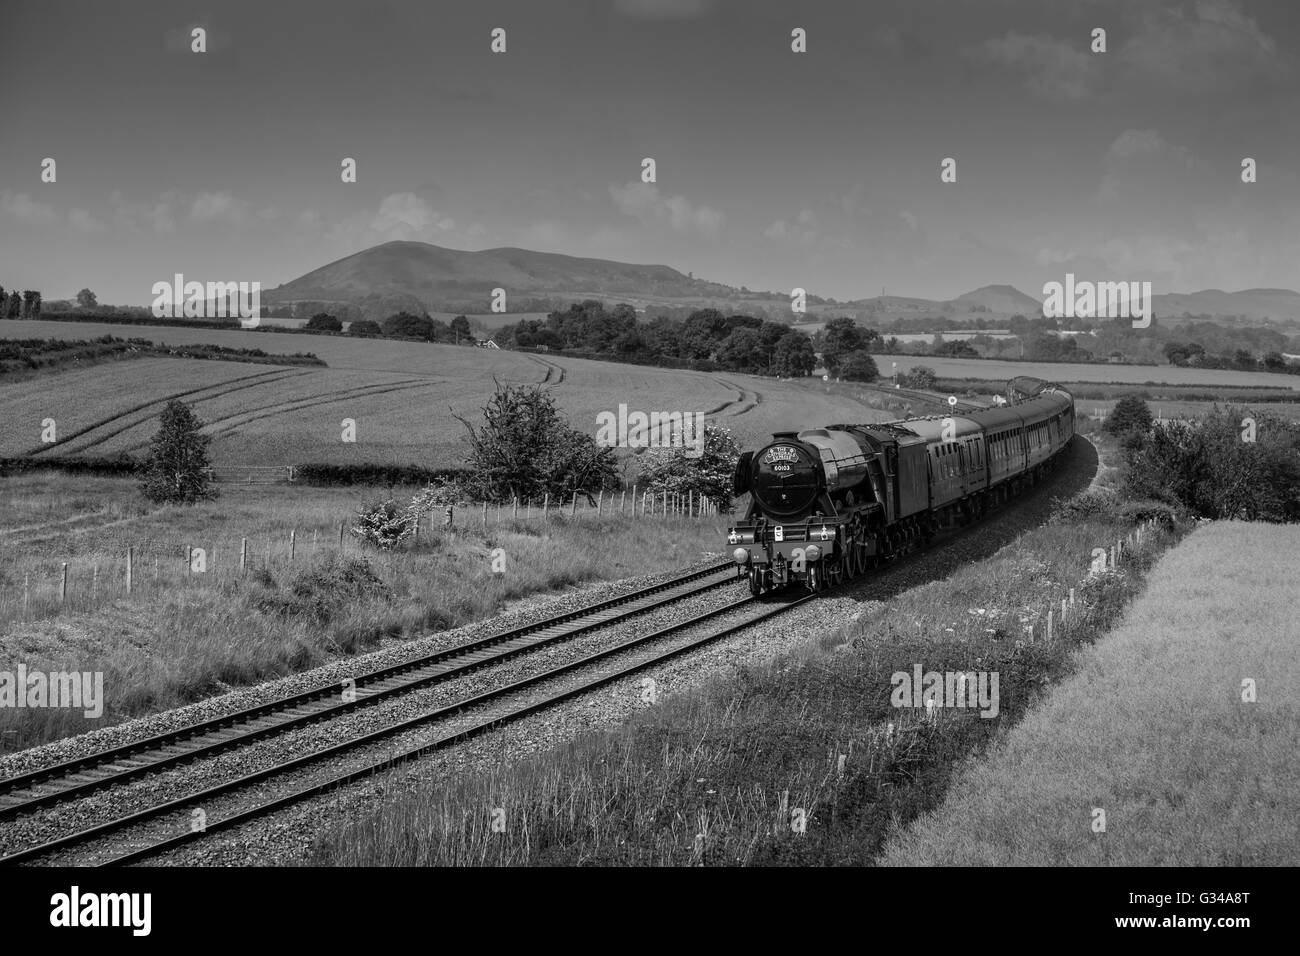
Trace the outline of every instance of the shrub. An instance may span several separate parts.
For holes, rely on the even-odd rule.
[[[390,550],[415,533],[415,518],[408,508],[403,507],[390,498],[360,509],[357,513],[357,519],[350,532],[364,542],[382,550]]]
[[[1114,409],[1105,422],[1103,428],[1109,434],[1116,436],[1123,436],[1136,431],[1144,435],[1150,432],[1153,424],[1153,417],[1146,402],[1136,395],[1126,395],[1118,400]]]
[[[848,381],[863,382],[872,382],[879,378],[879,371],[874,360],[867,351],[859,350],[851,353],[844,358],[839,369],[840,377]]]
[[[900,383],[903,387],[921,390],[930,390],[934,388],[937,382],[937,376],[933,368],[921,365],[913,366],[907,373],[902,374],[899,378]]]
[[[348,334],[360,336],[378,336],[382,334],[382,330],[377,322],[365,319],[354,321],[349,325]]]
[[[329,313],[321,312],[312,316],[305,325],[305,328],[315,331],[341,332],[343,327],[341,321],[337,318]]]
[[[332,554],[322,565],[299,572],[291,581],[286,591],[276,590],[275,580],[268,574],[255,582],[267,592],[255,598],[254,605],[261,612],[308,620],[317,625],[325,625],[343,611],[366,599],[386,599],[392,596],[391,588],[375,574],[366,560]]]
[[[670,448],[652,449],[645,454],[641,468],[641,479],[652,492],[659,493],[667,492],[683,495],[707,496],[724,512],[730,512],[732,505],[732,479],[741,450],[729,431],[710,422],[705,425],[702,456],[688,457],[686,448]]]

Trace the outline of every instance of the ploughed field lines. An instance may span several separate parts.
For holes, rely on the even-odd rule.
[[[719,630],[713,623],[756,601],[747,595],[738,600],[719,590],[738,581],[730,564],[684,574],[662,583],[581,608],[329,684],[60,763],[36,768],[0,782],[0,854],[0,864],[38,860],[116,862],[136,858],[264,814],[490,730],[749,625],[756,617],[751,613]],[[780,612],[786,605],[761,604],[759,618]],[[196,809],[204,812],[204,826],[191,826]],[[683,621],[681,615],[709,606],[709,610]],[[644,634],[646,624],[668,623]]]
[[[213,435],[228,434],[252,422],[320,406],[353,403],[354,417],[360,417],[369,400],[387,393],[445,386],[444,379],[384,376],[377,382],[375,372],[347,373],[330,369],[280,370],[242,378],[228,384],[209,386],[163,395],[87,425],[53,443],[31,450],[30,455],[57,448],[62,453],[136,451],[147,446],[156,425],[158,413],[169,399],[181,398],[194,406],[204,424],[203,432]]]

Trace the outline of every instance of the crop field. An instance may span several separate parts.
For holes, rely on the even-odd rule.
[[[1277,373],[1187,368],[1172,366],[1143,366],[1112,364],[1081,364],[1038,362],[1013,362],[994,360],[877,354],[873,356],[882,373],[888,375],[894,361],[900,374],[919,364],[934,369],[939,378],[1005,380],[1019,376],[1031,376],[1062,383],[1083,382],[1144,384],[1148,382],[1187,385],[1275,386],[1300,391],[1300,377]]]
[[[42,455],[135,453],[147,444],[163,402],[176,396],[192,404],[212,437],[213,462],[225,465],[277,465],[306,462],[452,465],[461,462],[463,428],[454,415],[474,419],[498,382],[539,384],[550,389],[575,428],[595,434],[598,414],[627,404],[629,411],[701,412],[729,429],[744,446],[758,445],[776,430],[829,422],[889,420],[899,414],[871,407],[844,390],[818,389],[814,383],[784,382],[752,376],[676,370],[445,345],[336,337],[158,327],[130,327],[129,335],[170,344],[211,344],[258,348],[277,353],[314,352],[331,366],[323,369],[282,368],[184,359],[141,360],[52,373],[40,380],[0,384],[0,407],[11,426],[0,441],[0,454],[23,454],[39,447],[41,420],[55,418],[59,443],[40,449]],[[11,321],[0,324],[0,335],[11,337],[80,338],[123,333],[127,327],[108,324]],[[341,423],[346,417],[356,422],[356,443],[343,443]]]
[[[1228,401],[1222,402],[1149,400],[1147,403],[1153,415],[1158,418],[1187,420],[1203,418],[1215,408],[1232,407],[1250,411],[1259,415],[1273,416],[1293,420],[1300,419],[1300,403],[1283,403],[1267,402],[1259,403]],[[1076,408],[1079,414],[1100,417],[1108,416],[1115,406],[1117,400],[1082,400],[1076,400]]]

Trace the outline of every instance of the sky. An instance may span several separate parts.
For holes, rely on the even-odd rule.
[[[525,0],[248,2],[4,0],[0,40],[0,284],[61,299],[89,286],[106,303],[149,305],[152,284],[180,272],[199,281],[259,281],[265,289],[383,241],[408,238],[466,250],[510,246],[668,266],[735,286],[852,299],[881,293],[945,299],[986,284],[1012,284],[1034,296],[1069,272],[1099,281],[1152,281],[1154,293],[1300,286],[1300,9],[1295,0],[840,0]],[[340,181],[343,158],[357,160],[357,182]],[[207,52],[191,51],[193,28],[206,30]],[[1244,157],[1255,159],[1257,182],[1242,183]],[[793,29],[806,30],[806,53],[791,51]],[[643,158],[655,159],[656,182],[642,182]],[[956,182],[941,182],[941,163],[955,159]],[[1106,30],[1106,52],[1092,52],[1094,29]],[[495,28],[505,29],[505,53],[490,50]],[[41,180],[44,159],[55,159],[55,182]]]

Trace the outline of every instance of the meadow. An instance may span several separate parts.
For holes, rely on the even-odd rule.
[[[226,686],[250,684],[372,649],[385,639],[403,639],[491,617],[522,597],[553,593],[578,584],[671,571],[722,553],[726,517],[629,516],[613,515],[609,498],[603,518],[586,509],[570,519],[568,507],[543,522],[537,507],[513,520],[510,511],[464,510],[450,533],[441,527],[443,514],[430,515],[418,540],[391,552],[376,552],[346,533],[340,548],[339,526],[381,495],[356,489],[224,485],[221,499],[192,506],[145,507],[128,479],[29,473],[0,480],[0,672],[22,662],[32,669],[104,671],[107,709],[101,721],[87,721],[79,711],[0,709],[0,747],[21,748],[211,695]],[[490,554],[500,546],[508,557],[506,574],[492,574]],[[127,549],[133,557],[132,590],[126,593]],[[419,489],[395,488],[391,495],[403,502]],[[194,549],[202,548],[202,571],[195,571]]]
[[[1197,530],[1153,568],[1146,590],[1107,639],[1082,651],[1074,672],[984,759],[962,767],[944,805],[892,838],[881,861],[887,865],[1253,866],[1294,865],[1300,858],[1300,759],[1300,711],[1293,689],[1300,680],[1300,658],[1295,654],[1294,613],[1300,594],[1290,557],[1300,548],[1300,531],[1295,527],[1220,521]],[[1097,810],[1104,811],[1104,830],[1097,830]]]
[[[898,417],[855,400],[850,394],[754,376],[686,371],[447,345],[327,336],[306,337],[242,330],[221,331],[136,326],[130,334],[163,343],[221,345],[278,351],[311,350],[330,366],[322,369],[279,369],[184,359],[144,360],[50,373],[36,381],[0,383],[0,412],[11,425],[0,439],[0,456],[29,453],[40,448],[41,421],[53,417],[62,443],[39,451],[40,455],[139,453],[152,433],[155,417],[167,399],[177,396],[192,404],[212,438],[212,458],[220,465],[284,465],[304,462],[414,464],[445,468],[461,463],[464,429],[454,416],[475,418],[497,383],[538,384],[553,391],[560,408],[576,428],[595,434],[598,413],[626,404],[630,410],[700,412],[725,427],[747,448],[763,443],[773,431],[838,421],[872,421]],[[122,331],[108,323],[0,322],[0,337],[82,338]],[[356,423],[356,442],[344,442],[341,423],[347,417]]]

